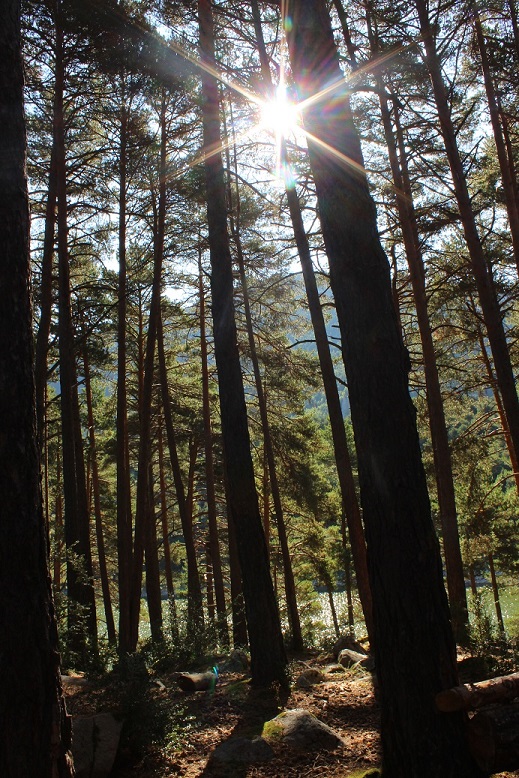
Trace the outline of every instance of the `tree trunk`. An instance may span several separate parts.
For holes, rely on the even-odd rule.
[[[188,639],[195,640],[203,627],[203,620],[202,595],[192,523],[192,516],[188,508],[177,450],[171,410],[164,343],[162,317],[159,321],[158,342],[159,368],[163,409],[169,453],[179,512],[186,553],[187,566],[188,606],[188,612],[187,625]]]
[[[494,602],[497,620],[499,629],[502,636],[506,634],[502,612],[495,568],[493,555],[490,551],[488,555],[488,559]]]
[[[240,231],[240,201],[238,187],[234,196],[229,182],[228,194],[230,211],[229,218],[231,233],[235,246],[244,307],[250,359],[252,364],[264,444],[264,451],[266,458],[276,525],[282,557],[285,594],[288,618],[291,634],[291,643],[294,651],[303,651],[304,647],[297,601],[296,589],[280,491],[269,419],[255,339]]]
[[[305,230],[298,197],[295,188],[287,185],[285,188],[293,230],[302,270],[324,387],[334,448],[334,452],[344,511],[347,521],[359,593],[367,630],[373,644],[372,602],[369,583],[365,543],[360,508],[358,503],[337,384],[317,285],[313,268],[309,243]],[[258,4],[253,0],[252,5],[257,40],[262,67],[263,78],[269,89],[273,89],[267,53],[264,42]],[[281,138],[281,163],[288,165],[288,154],[285,140]]]
[[[130,626],[130,589],[132,558],[132,523],[127,411],[127,355],[126,332],[127,286],[126,237],[127,164],[128,120],[126,102],[124,74],[121,78],[119,149],[119,232],[118,255],[119,262],[118,281],[117,330],[117,400],[116,433],[117,459],[117,540],[118,562],[119,614],[119,655],[124,656],[131,651]]]
[[[514,184],[500,120],[500,113],[490,67],[482,23],[476,4],[471,2],[471,11],[481,63],[489,111],[500,170],[512,242],[514,258],[519,274],[519,211],[514,189]]]
[[[396,201],[411,281],[423,356],[426,388],[426,395],[433,452],[440,518],[442,528],[448,592],[455,638],[464,645],[468,640],[468,611],[463,567],[457,518],[457,513],[449,441],[432,332],[428,311],[425,271],[413,202],[413,195],[407,162],[407,157],[399,115],[397,101],[393,100],[393,115],[396,128],[396,139],[393,129],[388,101],[383,78],[377,74],[377,84],[384,132],[396,195]],[[379,56],[378,43],[369,12],[367,11],[368,32],[373,58]]]
[[[229,640],[226,616],[226,608],[223,575],[218,535],[214,473],[213,448],[209,386],[208,358],[206,332],[205,297],[201,260],[199,256],[199,293],[200,315],[200,336],[202,379],[202,394],[204,433],[204,443],[206,478],[206,500],[209,531],[208,552],[216,599],[217,629],[222,646],[228,646]]]
[[[145,548],[145,581],[148,609],[150,620],[151,637],[154,642],[161,642],[163,638],[162,600],[161,598],[160,575],[157,538],[152,465],[150,461],[148,482],[149,486],[149,492],[147,510],[148,519],[146,527]]]
[[[64,36],[62,27],[60,3],[56,2],[56,22],[54,122],[54,141],[56,150],[57,220],[59,282],[59,319],[58,323],[60,387],[63,456],[64,520],[67,557],[68,647],[80,663],[86,662],[89,652],[96,642],[96,617],[93,584],[84,455],[80,420],[76,358],[72,312],[68,244],[67,183],[64,124]]]
[[[377,233],[375,206],[369,192],[358,135],[352,118],[325,0],[301,4],[287,3],[291,21],[288,39],[292,70],[304,102],[303,122],[307,133],[310,162],[316,187],[322,231],[330,268],[330,280],[337,308],[357,451],[375,623],[375,655],[380,688],[384,777],[389,778],[473,778],[479,773],[466,747],[462,714],[439,717],[434,705],[434,695],[457,678],[454,643],[444,587],[439,547],[433,526],[416,425],[416,415],[409,394],[407,379],[410,358],[404,348],[392,298],[389,266]]]
[[[460,153],[457,144],[456,133],[451,117],[446,88],[443,80],[439,58],[425,0],[415,0],[426,53],[426,61],[430,75],[446,152],[453,180],[454,188],[472,268],[490,344],[498,383],[509,427],[511,438],[516,454],[519,455],[519,403],[516,389],[515,380],[495,287],[485,257],[480,237],[478,233]]]
[[[0,689],[0,774],[6,778],[33,776],[40,778],[70,778],[75,774],[69,757],[70,727],[61,690],[57,631],[48,570],[48,553],[43,516],[34,391],[32,312],[30,299],[29,214],[25,166],[26,140],[23,107],[23,73],[20,26],[20,3],[16,0],[3,0],[0,4],[0,214],[0,286],[2,293],[0,312],[0,492],[2,496],[0,548],[0,671],[2,680]]]
[[[90,448],[89,456],[91,465],[93,498],[99,572],[101,584],[108,639],[109,643],[114,646],[117,644],[117,639],[113,614],[106,558],[100,495],[95,431],[89,363],[86,343],[83,347],[83,361],[88,424]]]
[[[205,70],[202,81],[207,214],[210,246],[213,330],[219,385],[222,427],[229,491],[231,518],[235,526],[243,579],[243,587],[251,654],[251,672],[253,685],[266,686],[276,681],[286,687],[286,658],[277,604],[270,575],[266,543],[262,527],[253,469],[244,392],[237,342],[234,310],[232,264],[227,226],[227,216],[225,198],[225,183],[221,152],[218,88],[215,77]],[[213,22],[209,0],[198,0],[201,56],[205,63],[212,72],[215,66]]]
[[[56,151],[55,140],[53,140],[51,154],[47,200],[45,214],[45,229],[42,256],[40,292],[40,318],[36,340],[35,357],[35,382],[37,423],[40,448],[42,448],[44,435],[47,380],[47,358],[49,337],[52,317],[53,267],[57,193],[56,186]]]
[[[439,693],[436,697],[436,705],[441,712],[451,712],[457,710],[474,710],[483,706],[501,702],[510,702],[519,696],[519,672],[509,675],[490,679],[480,682],[462,685]]]

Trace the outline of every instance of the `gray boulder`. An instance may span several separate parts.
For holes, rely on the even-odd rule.
[[[119,745],[122,722],[117,720],[111,713],[102,713],[91,716],[74,717],[72,723],[72,742],[71,749],[74,760],[76,778],[107,778],[111,773]]]
[[[347,668],[357,665],[371,672],[374,669],[375,665],[374,659],[368,655],[359,653],[349,649],[344,649],[339,653],[338,660],[339,664]]]
[[[300,709],[292,709],[283,712],[263,726],[263,736],[268,739],[281,739],[289,745],[299,749],[322,750],[333,750],[345,744],[344,740],[332,729],[307,711]]]

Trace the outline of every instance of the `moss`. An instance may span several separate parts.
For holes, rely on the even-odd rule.
[[[262,732],[262,736],[266,739],[277,740],[281,739],[283,735],[283,726],[276,719],[265,722],[263,726]]]

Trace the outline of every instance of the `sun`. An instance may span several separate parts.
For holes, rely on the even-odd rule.
[[[277,87],[273,98],[262,103],[260,110],[260,123],[261,127],[275,133],[276,137],[286,137],[295,132],[300,125],[300,116],[297,104],[291,102],[288,96],[285,83],[280,83]]]

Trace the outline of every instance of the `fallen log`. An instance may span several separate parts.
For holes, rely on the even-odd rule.
[[[175,678],[176,682],[181,689],[186,692],[213,690],[217,681],[217,675],[212,672],[206,672],[204,673],[178,673]]]
[[[519,769],[519,702],[497,706],[479,711],[469,720],[467,727],[468,744],[472,754],[483,771],[494,774],[502,771],[515,770]]]
[[[436,696],[435,700],[438,710],[445,712],[451,712],[463,710],[475,710],[480,707],[498,702],[509,702],[519,695],[519,672],[510,675],[499,677],[476,683],[466,684],[439,692]]]

